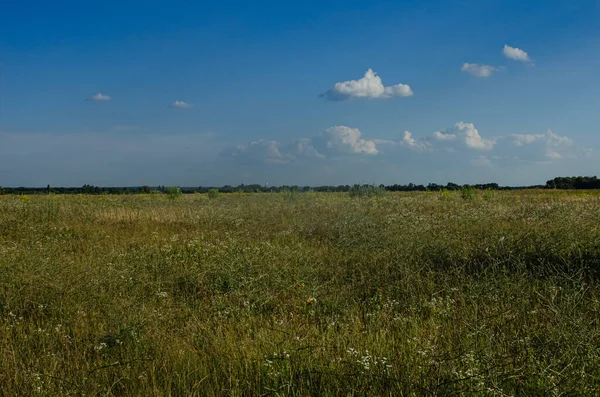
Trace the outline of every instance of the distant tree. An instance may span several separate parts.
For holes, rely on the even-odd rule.
[[[551,180],[547,181],[545,187],[555,189],[600,189],[600,180],[595,176],[579,176],[577,177],[557,177]]]

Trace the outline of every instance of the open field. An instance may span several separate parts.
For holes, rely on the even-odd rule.
[[[351,198],[346,194],[228,194],[211,199],[198,193],[170,201],[163,195],[111,196],[0,196],[0,395],[173,396],[206,395],[393,395],[599,395],[600,387],[600,197],[590,192],[538,191],[482,192],[473,200],[463,200],[459,193],[388,193],[382,197]]]

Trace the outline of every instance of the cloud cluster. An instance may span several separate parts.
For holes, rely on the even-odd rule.
[[[468,63],[464,63],[461,68],[461,71],[466,72],[477,77],[483,78],[490,77],[494,73],[499,71],[506,70],[504,66],[497,67],[484,64]],[[503,55],[510,59],[527,63],[533,66],[533,62],[524,50],[506,45],[503,46]]]
[[[316,135],[310,139],[304,138],[287,145],[271,140],[261,139],[226,150],[222,153],[222,157],[236,160],[246,164],[254,163],[281,164],[290,163],[303,158],[322,159],[347,155],[375,155],[379,153],[375,141],[363,139],[359,129],[342,126],[334,126]]]
[[[392,86],[384,86],[382,80],[372,69],[368,69],[363,78],[335,83],[334,87],[321,95],[330,100],[347,100],[353,98],[386,99],[394,97],[406,97],[414,95],[410,85],[400,83]]]
[[[516,147],[529,150],[530,155],[532,151],[539,153],[543,153],[547,159],[559,159],[571,156],[573,156],[573,142],[571,138],[565,136],[561,136],[549,130],[544,134],[512,134],[510,137],[513,143]]]
[[[463,158],[471,158],[470,165],[478,167],[488,167],[500,162],[515,161],[547,162],[591,154],[590,149],[576,148],[571,138],[549,131],[543,134],[513,134],[494,137],[483,137],[473,123],[460,121],[451,127],[428,136],[416,137],[409,131],[404,131],[397,140],[364,138],[360,130],[346,126],[336,126],[329,128],[310,138],[304,138],[289,144],[282,144],[276,141],[261,139],[242,145],[236,146],[223,152],[221,156],[246,164],[287,164],[305,161],[303,165],[316,160],[324,160],[332,158],[358,156],[370,157],[382,155],[386,158],[399,155],[407,150],[425,155],[432,153],[447,156],[457,156],[456,160]]]

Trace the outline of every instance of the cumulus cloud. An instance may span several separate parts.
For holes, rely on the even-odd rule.
[[[334,126],[326,130],[313,139],[318,149],[325,149],[324,151],[335,153],[360,154],[364,154],[375,155],[379,152],[374,141],[361,138],[361,133],[359,129],[347,127],[348,126]]]
[[[111,99],[111,97],[107,95],[104,95],[100,93],[96,93],[98,94],[93,95],[86,100],[91,101],[110,101]]]
[[[193,107],[194,106],[190,104],[183,101],[175,100],[169,106],[170,108],[185,109],[189,109]]]
[[[409,131],[404,131],[403,137],[401,141],[401,145],[402,145],[416,151],[425,151],[429,149],[429,146],[427,142],[416,140]]]
[[[452,142],[456,142],[453,146],[456,144],[460,144],[468,149],[479,150],[491,150],[494,146],[496,142],[496,139],[485,139],[481,137],[477,128],[471,123],[466,123],[462,121],[458,121],[454,127],[450,128],[443,132],[439,131],[433,132],[433,139],[439,142],[448,144]]]
[[[456,135],[451,133],[443,133],[440,131],[435,131],[433,134],[433,136],[435,140],[444,141],[451,141],[456,139]]]
[[[221,154],[225,157],[232,157],[241,163],[250,164],[257,164],[261,163],[274,164],[283,164],[288,163],[294,160],[293,156],[280,150],[280,145],[277,141],[271,140],[266,140],[261,138],[261,139],[244,144],[235,146],[235,148],[226,151]]]
[[[545,156],[551,159],[561,159],[563,156],[559,153],[555,151],[547,151]]]
[[[491,167],[492,163],[489,157],[484,155],[480,155],[471,159],[471,165],[475,167]]]
[[[489,77],[495,72],[502,70],[502,68],[492,66],[488,65],[480,64],[464,63],[461,70],[477,77]]]
[[[317,151],[313,145],[310,139],[303,138],[287,146],[284,150],[292,155],[296,157],[306,157],[325,158],[325,156]]]
[[[360,130],[344,126],[334,126],[313,137],[312,139],[304,138],[295,141],[289,144],[285,144],[272,140],[261,139],[227,149],[221,153],[221,157],[232,158],[238,162],[248,164],[284,164],[313,159],[323,159],[340,155],[349,155],[358,154],[375,155],[379,153],[374,141],[363,139]]]
[[[456,124],[456,128],[463,134],[465,144],[471,149],[484,150],[488,150],[492,149],[496,141],[492,139],[483,139],[480,135],[478,131],[472,123],[466,123],[461,121]]]
[[[242,164],[272,164],[276,165],[291,164],[326,164],[327,158],[339,160],[362,155],[363,159],[382,154],[384,162],[390,156],[397,157],[398,151],[415,152],[415,156],[426,156],[435,152],[435,157],[425,157],[432,161],[436,158],[445,158],[449,161],[458,161],[474,167],[489,167],[500,162],[507,166],[520,162],[550,163],[559,159],[573,159],[578,157],[585,158],[584,154],[590,155],[592,151],[575,146],[569,137],[559,135],[551,131],[541,134],[517,134],[497,136],[491,138],[482,136],[473,123],[459,121],[453,127],[422,137],[415,136],[409,131],[404,131],[400,139],[392,140],[387,139],[365,138],[359,129],[341,125],[329,128],[310,138],[303,138],[288,144],[284,144],[273,140],[259,139],[243,145],[236,146],[223,152],[221,155]],[[473,153],[473,157],[467,153]]]
[[[413,91],[409,85],[399,83],[391,86],[384,86],[382,80],[372,69],[368,69],[363,78],[356,80],[351,80],[337,83],[322,96],[330,100],[347,100],[353,98],[386,99],[394,97],[407,97],[413,95]]]
[[[550,159],[559,159],[568,155],[573,144],[573,142],[571,138],[565,136],[561,136],[549,130],[544,134],[514,134],[510,136],[515,146],[520,147],[533,147],[534,151],[537,148],[544,152],[546,157]]]
[[[529,56],[524,50],[506,45],[505,45],[503,49],[503,55],[508,58],[514,60],[530,63],[532,63],[532,61]]]

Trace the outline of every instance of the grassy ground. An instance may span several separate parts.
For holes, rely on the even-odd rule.
[[[351,198],[346,194],[232,194],[210,199],[205,195],[186,195],[175,201],[159,195],[135,196],[0,196],[0,395],[173,396],[202,395],[379,395],[599,395],[600,382],[600,198],[589,193],[532,191],[481,193],[473,200],[462,199],[459,193],[409,193],[370,198]]]

